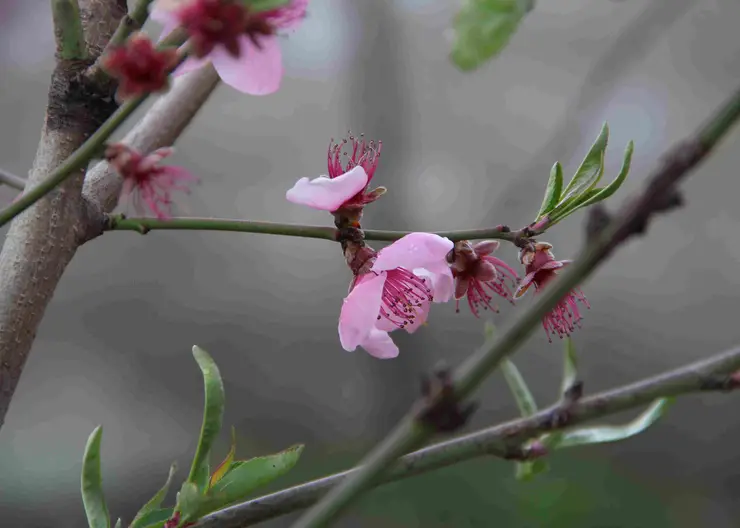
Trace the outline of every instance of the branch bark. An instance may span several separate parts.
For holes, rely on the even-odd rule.
[[[5,416],[45,309],[55,290],[63,271],[73,256],[85,229],[80,192],[85,172],[80,171],[66,182],[15,219],[10,226],[0,256],[0,428],[4,422]],[[84,80],[82,73],[96,57],[115,29],[126,10],[126,0],[82,0],[79,5],[88,56],[85,60],[65,60],[59,56],[52,76],[45,119],[38,148],[29,176],[27,190],[40,183],[93,133],[115,109],[112,84],[94,85]]]
[[[64,271],[80,245],[102,233],[106,213],[115,207],[121,184],[118,176],[109,170],[106,163],[98,163],[85,178],[86,170],[81,170],[12,221],[0,255],[0,428],[3,423],[42,317]],[[88,138],[116,109],[113,96],[115,86],[106,79],[101,85],[83,74],[98,57],[126,12],[126,0],[80,0],[81,15],[89,55],[85,61],[58,60],[51,82],[46,117],[38,149],[28,181],[27,190],[38,185]],[[212,67],[205,67],[175,83],[170,93],[159,99],[142,121],[125,139],[135,146],[145,150],[172,144],[215,88],[219,80]]]
[[[374,482],[373,487],[435,470],[477,457],[490,456],[519,460],[526,457],[517,456],[517,451],[522,443],[543,434],[576,426],[588,421],[645,405],[659,398],[705,391],[726,391],[739,388],[740,380],[728,375],[740,368],[740,348],[735,348],[706,359],[622,387],[583,398],[568,407],[567,421],[562,420],[563,414],[559,403],[532,416],[497,425],[463,436],[429,446],[401,457],[379,481]],[[255,524],[309,507],[318,501],[328,490],[359,470],[356,468],[286,489],[214,512],[194,524],[191,528],[239,528]]]

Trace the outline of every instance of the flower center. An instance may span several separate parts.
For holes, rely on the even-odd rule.
[[[397,268],[386,272],[387,276],[383,292],[378,320],[382,317],[388,320],[399,328],[404,328],[409,324],[414,324],[416,318],[422,310],[425,302],[431,302],[433,298],[432,291],[423,280],[411,272],[403,268]]]

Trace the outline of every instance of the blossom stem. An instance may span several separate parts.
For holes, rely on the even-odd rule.
[[[21,177],[11,173],[1,168],[0,169],[0,182],[11,187],[21,191],[25,188],[26,184],[26,180]]]
[[[125,121],[147,98],[150,94],[146,93],[128,100],[121,105],[95,132],[39,185],[28,190],[6,208],[0,211],[0,228],[43,197],[68,178],[84,167],[94,158],[102,155],[105,143],[110,137]],[[162,45],[170,45],[184,42],[186,37],[184,31],[174,30],[170,38],[164,40]],[[180,49],[184,50],[178,55],[178,62],[172,67],[171,71],[175,69],[188,55],[187,43]]]
[[[531,308],[521,314],[507,330],[498,337],[490,338],[460,366],[453,376],[452,387],[455,401],[460,402],[471,395],[505,358],[512,354],[526,341],[545,315],[570,291],[582,282],[621,244],[633,236],[644,232],[650,219],[656,214],[680,205],[681,199],[675,186],[699,164],[740,117],[740,90],[737,90],[719,109],[694,137],[675,147],[668,153],[663,164],[648,179],[644,190],[621,209],[615,217],[601,222],[599,231],[591,230],[584,249],[572,265],[545,289]],[[435,398],[420,400],[385,439],[372,450],[358,470],[335,487],[317,504],[293,524],[293,528],[315,528],[326,526],[342,512],[365,490],[374,484],[394,461],[405,453],[418,447],[436,431],[418,418],[448,406],[450,401]],[[603,209],[595,206],[600,215],[606,215]]]
[[[490,456],[513,460],[526,460],[528,455],[519,445],[542,434],[574,426],[648,404],[658,398],[685,395],[691,393],[714,391],[727,391],[740,388],[740,384],[727,375],[740,369],[740,348],[734,348],[706,359],[614,389],[583,398],[569,406],[567,423],[559,418],[561,407],[557,404],[527,417],[489,427],[476,432],[432,445],[401,457],[375,485],[393,482],[448,466],[477,457]],[[335,485],[358,472],[359,467],[263,496],[213,513],[194,524],[192,528],[231,528],[255,524],[311,506]]]
[[[128,218],[122,215],[109,215],[106,222],[105,230],[128,231],[135,231],[145,234],[152,230],[190,230],[223,231],[270,234],[337,241],[338,230],[332,227],[232,219],[185,217],[162,220],[154,218]],[[452,241],[482,239],[497,239],[515,242],[519,237],[528,238],[527,234],[520,231],[502,231],[498,228],[439,232],[434,234],[448,238]],[[395,241],[411,233],[406,231],[363,230],[366,240]]]
[[[63,60],[81,60],[86,58],[87,54],[87,49],[80,14],[79,4],[77,0],[52,0],[52,12],[58,57]]]

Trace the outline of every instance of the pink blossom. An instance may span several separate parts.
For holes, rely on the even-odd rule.
[[[160,162],[173,153],[173,149],[169,147],[158,149],[145,156],[121,143],[117,143],[109,146],[106,151],[106,159],[117,170],[124,180],[121,196],[133,195],[134,204],[139,213],[143,214],[142,202],[147,207],[160,219],[167,219],[171,217],[171,192],[176,191],[189,192],[189,184],[198,180],[184,168],[175,166],[159,166]]]
[[[364,136],[356,137],[349,134],[349,140],[345,139],[336,145],[331,140],[328,152],[328,175],[322,175],[312,180],[305,177],[300,179],[286,194],[286,198],[291,202],[326,211],[334,212],[342,208],[360,208],[378,198],[386,189],[380,188],[368,192],[367,188],[374,175],[379,159],[382,142],[366,141]],[[351,154],[343,150],[349,141],[352,148]]]
[[[164,24],[162,35],[166,35],[179,25],[186,28],[191,37],[196,57],[190,58],[176,70],[175,76],[200,68],[210,61],[223,81],[241,92],[253,95],[265,95],[273,93],[279,89],[283,74],[282,55],[277,32],[296,29],[303,20],[309,0],[291,0],[287,5],[260,12],[252,12],[243,3],[221,0],[158,0],[152,12],[152,18]]]
[[[552,245],[545,242],[535,243],[534,251],[528,248],[520,251],[520,261],[525,267],[526,273],[515,293],[513,298],[521,298],[533,284],[538,293],[556,277],[556,270],[561,269],[572,262],[568,260],[556,261],[551,249]],[[590,305],[580,289],[574,287],[556,306],[552,311],[543,318],[542,323],[549,340],[552,341],[550,335],[556,335],[561,338],[569,335],[575,330],[582,318],[578,305],[579,301],[590,309]]]
[[[168,89],[168,78],[169,70],[175,65],[177,57],[177,51],[172,49],[164,50],[157,50],[146,35],[138,33],[131,36],[124,45],[113,49],[103,58],[103,66],[112,77],[119,80],[118,97],[124,99],[144,93],[162,91]]]
[[[502,260],[491,255],[499,246],[499,242],[491,240],[472,244],[466,240],[456,243],[452,256],[452,274],[455,279],[455,289],[456,309],[459,313],[459,300],[466,296],[471,312],[478,318],[480,308],[498,312],[498,307],[491,304],[493,298],[489,291],[511,302],[512,298],[512,287],[516,285],[518,278],[517,273]]]
[[[451,291],[452,276],[445,259],[454,244],[448,239],[427,233],[411,233],[378,252],[368,272],[360,274],[353,279],[348,296],[343,301],[338,327],[341,344],[346,351],[354,351],[359,345],[376,358],[386,359],[396,357],[400,352],[388,333],[399,328],[413,334],[426,320],[431,304],[437,293],[433,283],[442,285],[440,293],[444,294],[444,287]],[[427,276],[420,276],[416,270],[423,272]]]

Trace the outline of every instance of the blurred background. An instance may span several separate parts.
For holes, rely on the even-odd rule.
[[[628,139],[636,141],[632,173],[610,208],[635,191],[666,148],[691,132],[736,88],[740,78],[740,4],[735,0],[554,0],[539,2],[501,56],[474,73],[462,74],[448,60],[451,21],[458,4],[447,0],[313,0],[302,28],[284,39],[285,80],[277,95],[250,98],[222,85],[179,141],[174,161],[201,176],[202,184],[178,202],[177,213],[331,225],[331,216],[286,202],[284,194],[297,178],[324,173],[328,142],[351,131],[384,141],[375,183],[389,187],[388,195],[365,211],[364,226],[377,229],[440,230],[529,223],[538,209],[551,165],[558,159],[571,175],[606,119],[611,129],[606,178],[615,177]],[[300,441],[307,446],[299,465],[272,489],[352,466],[400,418],[418,393],[418,379],[441,360],[456,366],[482,341],[483,322],[451,304],[434,307],[429,325],[413,336],[394,335],[402,354],[394,361],[379,361],[361,351],[345,353],[337,338],[337,317],[350,277],[339,247],[328,242],[236,233],[111,232],[82,248],[69,267],[46,314],[0,437],[0,525],[67,528],[85,525],[79,490],[80,463],[87,437],[98,423],[104,426],[102,457],[104,485],[111,514],[127,521],[165,480],[169,464],[177,459],[184,479],[200,426],[203,384],[189,348],[196,343],[213,354],[225,379],[227,402],[224,430],[213,461],[228,451],[228,425],[237,426],[239,459],[274,452]],[[526,484],[515,480],[510,462],[480,459],[374,490],[337,525],[345,527],[736,527],[740,509],[740,418],[737,395],[703,395],[680,399],[663,422],[628,442],[555,453],[550,473]],[[686,184],[687,207],[654,222],[648,237],[630,242],[583,286],[592,306],[575,340],[587,393],[608,388],[715,353],[740,342],[740,211],[737,206],[740,131],[735,131]],[[54,58],[48,1],[1,0],[0,17],[0,166],[25,177],[35,153]],[[556,398],[563,349],[539,330],[515,358],[542,406]],[[481,407],[468,431],[515,417],[516,408],[499,373],[478,393]],[[572,258],[582,242],[582,212],[547,233],[557,258]],[[515,311],[506,304],[492,320],[504,327]],[[516,251],[504,245],[497,255],[516,265]],[[289,526],[293,515],[263,524],[272,527]],[[3,186],[0,201],[7,204],[15,194]]]

